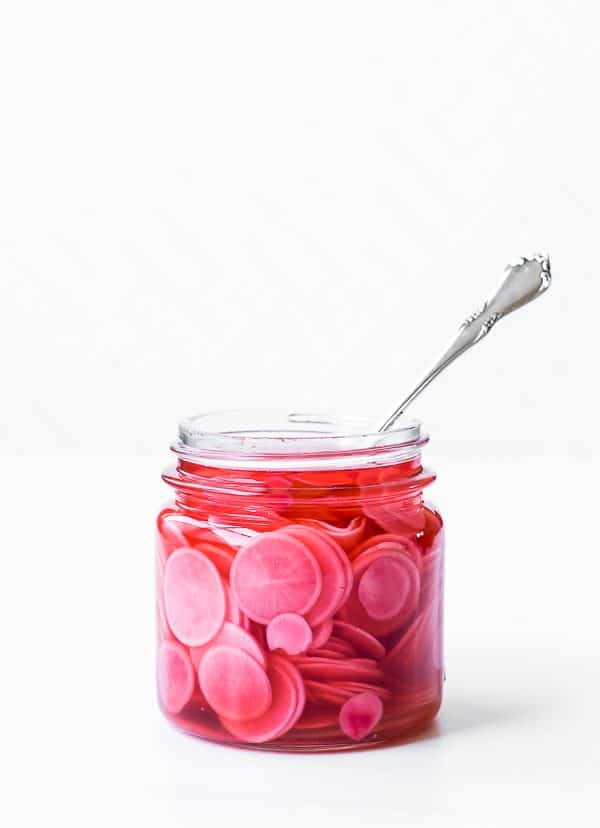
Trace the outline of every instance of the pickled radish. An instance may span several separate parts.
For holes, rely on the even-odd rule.
[[[210,648],[201,659],[198,672],[201,690],[208,703],[218,715],[233,720],[242,722],[261,716],[271,705],[272,697],[271,684],[263,667],[250,655],[242,649],[226,645],[219,645]]]
[[[381,669],[375,666],[369,666],[361,664],[357,664],[351,659],[343,661],[314,658],[309,658],[301,662],[296,660],[296,666],[304,677],[316,679],[322,681],[349,680],[375,682],[383,681],[384,675]]]
[[[387,551],[391,551],[402,552],[414,561],[419,568],[422,560],[422,554],[420,548],[414,540],[397,534],[381,534],[372,537],[360,544],[351,551],[350,556],[351,560],[355,560],[368,552]]]
[[[331,618],[312,628],[312,638],[311,649],[313,650],[324,646],[330,637],[333,629],[333,621]]]
[[[307,621],[300,615],[293,613],[284,613],[273,618],[269,623],[266,630],[266,640],[270,650],[282,649],[290,655],[297,655],[308,650],[312,642],[312,631]]]
[[[251,634],[239,626],[235,625],[229,621],[225,621],[224,625],[214,639],[208,643],[200,647],[194,647],[190,648],[190,657],[193,665],[197,670],[203,656],[212,646],[221,645],[233,646],[243,650],[253,657],[263,668],[266,667],[266,660],[263,651]]]
[[[378,620],[386,620],[398,615],[406,606],[408,614],[413,611],[418,599],[419,587],[418,573],[414,565],[407,559],[388,557],[383,555],[372,562],[363,573],[358,586],[358,597],[363,607],[371,618]]]
[[[297,695],[296,709],[291,720],[288,725],[290,729],[294,727],[301,717],[304,711],[306,702],[306,693],[303,678],[298,670],[291,662],[286,659],[281,658],[278,661],[282,669],[286,671],[294,684]],[[271,655],[271,661],[278,659],[277,655]]]
[[[292,535],[302,542],[314,557],[320,569],[322,577],[321,591],[314,605],[306,614],[307,621],[315,626],[332,617],[340,606],[346,593],[348,576],[339,556],[336,552],[331,541],[322,537],[319,533],[309,527],[293,524],[282,530],[287,534]]]
[[[205,541],[195,547],[199,551],[205,555],[213,562],[217,569],[223,577],[228,578],[230,570],[234,557],[234,551],[228,547],[214,543]]]
[[[360,542],[364,534],[366,527],[366,518],[363,516],[354,516],[346,526],[338,526],[322,520],[307,518],[301,518],[297,523],[320,530],[340,545],[344,551],[348,552]]]
[[[185,546],[174,551],[169,558],[165,567],[164,584],[164,595],[165,611],[169,627],[178,640],[189,646],[200,646],[214,637],[222,626],[225,619],[226,597],[220,575],[212,562],[199,552]]]
[[[258,623],[267,624],[278,615],[289,612],[304,614],[314,606],[321,592],[322,580],[321,572],[315,559],[303,543],[283,531],[266,533],[252,540],[239,550],[231,567],[230,584],[239,605],[243,612]]]
[[[184,708],[191,698],[193,693],[195,680],[193,667],[186,651],[179,643],[164,640],[159,646],[157,658],[157,682],[159,698],[166,711],[172,714],[178,713]]]
[[[340,711],[339,720],[341,730],[350,738],[357,741],[361,740],[370,734],[380,721],[383,713],[383,705],[381,699],[373,693],[367,692],[354,696],[344,703]]]
[[[221,717],[221,722],[228,731],[239,739],[252,744],[260,744],[277,738],[285,733],[293,725],[298,703],[298,693],[296,685],[291,675],[278,659],[274,658],[269,662],[268,675],[272,690],[272,702],[268,709],[260,715],[246,721],[233,720]]]
[[[334,621],[333,626],[333,632],[354,646],[356,650],[376,659],[382,659],[385,655],[385,647],[375,637],[359,627],[342,621]]]

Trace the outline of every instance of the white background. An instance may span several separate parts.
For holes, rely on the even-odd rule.
[[[0,289],[2,525],[0,719],[1,809],[9,825],[212,824],[228,815],[243,824],[442,825],[598,824],[600,690],[595,481],[597,461],[598,151],[598,13],[594,3],[540,2],[369,3],[335,2],[22,2],[4,6],[0,23]],[[432,495],[448,523],[446,704],[435,728],[422,741],[389,750],[340,756],[294,757],[230,751],[179,736],[160,719],[153,700],[152,517],[167,494],[159,477],[178,418],[206,409],[274,403],[315,409],[384,414],[497,282],[506,261],[541,247],[551,252],[555,284],[543,300],[502,323],[486,342],[450,369],[414,407],[433,437],[426,459],[440,474]]]

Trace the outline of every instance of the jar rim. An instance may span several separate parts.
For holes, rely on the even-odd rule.
[[[385,432],[373,432],[373,421],[365,417],[260,409],[232,409],[199,414],[182,420],[179,425],[179,439],[170,447],[179,457],[194,463],[228,468],[263,469],[318,469],[359,467],[367,465],[386,465],[418,456],[420,447],[428,440],[421,432],[421,422],[409,419],[400,426]]]

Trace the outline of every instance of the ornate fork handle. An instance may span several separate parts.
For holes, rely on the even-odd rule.
[[[391,429],[399,418],[418,395],[449,365],[459,356],[484,338],[500,319],[535,299],[547,290],[551,282],[550,262],[547,255],[537,254],[530,258],[523,258],[506,267],[504,280],[494,295],[484,303],[480,310],[469,316],[462,324],[456,337],[441,357],[379,429],[385,431]]]

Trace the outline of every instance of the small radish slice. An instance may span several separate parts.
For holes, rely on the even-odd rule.
[[[322,577],[322,584],[320,593],[314,605],[306,614],[307,620],[311,625],[316,626],[333,616],[341,604],[347,588],[347,575],[341,560],[330,541],[309,527],[293,524],[282,530],[287,534],[292,535],[302,542],[314,557],[321,571]]]
[[[294,680],[282,663],[274,658],[269,664],[268,675],[272,689],[272,702],[269,708],[261,715],[246,721],[239,721],[221,717],[222,724],[229,732],[241,741],[256,744],[267,742],[275,739],[282,735],[291,727],[296,713],[298,701],[298,693]]]
[[[186,651],[179,643],[168,641],[163,641],[158,650],[157,663],[157,681],[159,698],[164,709],[171,714],[177,714],[184,708],[191,698],[194,690],[194,670]]]
[[[323,532],[335,541],[347,552],[357,545],[361,540],[364,534],[366,527],[366,518],[362,515],[353,517],[346,526],[340,527],[322,520],[307,518],[301,518],[298,522],[306,526],[321,530]]]
[[[372,562],[363,573],[358,586],[358,598],[370,617],[379,620],[386,620],[398,615],[404,608],[407,613],[413,612],[418,600],[419,588],[419,582],[418,571],[412,562],[406,559],[381,556]]]
[[[208,703],[219,716],[238,721],[246,721],[262,715],[271,706],[272,696],[271,686],[266,672],[255,659],[242,649],[226,645],[219,645],[210,648],[201,659],[198,672],[201,690]]]
[[[222,580],[214,564],[198,551],[187,547],[175,550],[167,561],[164,578],[164,596],[166,616],[170,627],[177,639],[189,646],[200,646],[214,637],[225,621],[226,598]]]
[[[312,639],[311,650],[317,649],[323,647],[330,637],[333,629],[333,621],[331,618],[312,628]]]
[[[346,657],[351,658],[355,657],[357,653],[354,646],[346,640],[344,640],[333,634],[327,642],[327,648],[333,650],[339,654]]]
[[[280,658],[272,654],[271,660],[277,659],[282,669],[286,671],[296,687],[297,698],[296,709],[292,718],[288,725],[288,729],[292,729],[296,724],[304,711],[306,700],[306,693],[303,679],[299,671],[291,662],[286,659]]]
[[[379,722],[383,714],[383,705],[381,699],[373,693],[367,692],[354,696],[344,703],[340,711],[339,718],[340,727],[344,734],[356,741],[360,741],[370,734]]]
[[[242,611],[256,622],[267,624],[278,615],[289,612],[304,614],[315,604],[321,591],[322,581],[321,571],[314,557],[303,543],[284,531],[266,533],[250,541],[237,554],[231,568],[230,582],[233,592]]]
[[[333,626],[334,633],[353,645],[356,650],[368,656],[378,660],[385,656],[385,648],[376,638],[364,630],[358,627],[348,623],[335,620]]]
[[[236,647],[245,651],[257,661],[263,668],[266,667],[266,661],[262,649],[250,633],[232,623],[225,621],[224,625],[215,638],[208,643],[200,647],[194,647],[190,648],[190,659],[197,670],[201,660],[205,653],[214,645],[223,645]]]
[[[300,615],[293,613],[284,613],[271,620],[266,628],[266,637],[269,650],[281,649],[290,655],[297,655],[309,649],[313,638],[311,629],[307,621]]]

